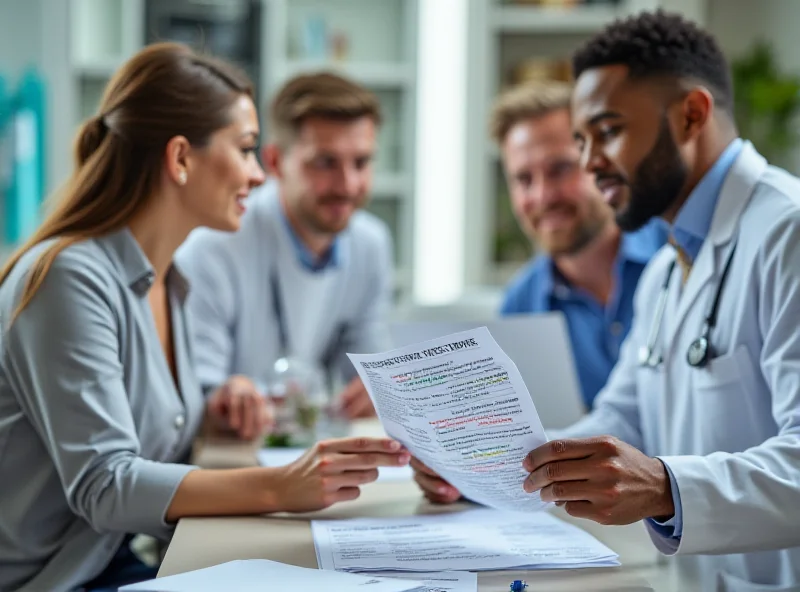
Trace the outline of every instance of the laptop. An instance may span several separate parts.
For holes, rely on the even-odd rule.
[[[441,321],[394,321],[389,325],[394,347],[401,347],[484,326],[488,328],[494,339],[516,365],[530,393],[545,429],[556,429],[569,426],[587,413],[581,394],[565,319],[560,312],[512,316],[481,321],[474,320],[462,321],[445,320]]]

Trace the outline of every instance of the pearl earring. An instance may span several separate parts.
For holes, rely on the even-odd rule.
[[[185,185],[187,181],[187,175],[186,171],[180,171],[178,181],[180,185]]]

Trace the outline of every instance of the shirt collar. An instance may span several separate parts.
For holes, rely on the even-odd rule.
[[[671,229],[674,239],[683,250],[694,260],[697,256],[701,246],[708,234],[723,183],[731,167],[738,156],[743,146],[743,141],[738,138],[732,141],[690,194],[687,200],[680,209]]]
[[[622,233],[620,248],[617,260],[620,263],[630,262],[642,265],[646,265],[664,244],[667,239],[667,233],[662,224],[657,219],[649,223],[642,228],[636,231]]]
[[[155,270],[139,244],[127,226],[119,230],[99,238],[97,241],[120,272],[130,288],[140,295],[146,294],[152,286],[155,279]],[[166,279],[168,288],[183,302],[188,294],[189,284],[185,277],[173,263],[168,271]]]
[[[549,308],[547,300],[552,297],[558,297],[556,293],[556,285],[562,286],[566,287],[565,282],[556,268],[553,258],[546,255],[541,257],[537,263],[540,281],[539,285],[540,289],[538,294],[541,302],[537,303],[536,309],[545,309]],[[559,287],[559,293],[565,288]]]
[[[130,287],[138,291],[140,287],[146,286],[145,292],[151,286],[155,276],[155,272],[149,260],[144,253],[139,244],[128,227],[120,229],[96,240],[106,252],[123,277]]]
[[[297,257],[302,266],[308,270],[314,272],[322,271],[328,268],[334,268],[338,266],[340,257],[338,244],[339,240],[338,236],[335,237],[327,252],[320,257],[318,257],[304,244],[291,225],[281,203],[278,204],[281,218],[293,245]]]
[[[175,263],[174,261],[168,272],[166,280],[171,293],[173,294],[183,303],[186,299],[189,293],[190,283],[187,278]]]

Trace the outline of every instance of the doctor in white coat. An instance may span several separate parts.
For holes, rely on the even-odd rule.
[[[669,224],[673,244],[664,247],[643,273],[636,296],[634,323],[617,365],[591,414],[527,456],[523,466],[531,473],[523,487],[563,506],[569,514],[607,524],[624,524],[643,520],[656,547],[665,554],[688,556],[677,563],[683,568],[693,568],[702,591],[800,591],[800,242],[800,180],[768,164],[749,143],[739,140],[732,116],[732,92],[728,67],[714,39],[687,21],[658,12],[615,23],[577,52],[572,63],[577,80],[573,101],[573,124],[585,161],[624,229],[632,229],[659,215]],[[433,501],[453,501],[459,494],[417,462],[417,481]]]

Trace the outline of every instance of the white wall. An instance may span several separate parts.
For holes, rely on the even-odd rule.
[[[462,149],[466,136],[466,102],[464,98],[467,90],[468,5],[462,0],[420,0],[418,16],[418,80],[417,105],[416,178],[414,216],[413,296],[415,301],[427,305],[445,304],[459,298],[464,290],[464,252],[466,151]],[[442,27],[442,22],[448,22],[448,27]]]
[[[681,14],[685,17],[701,25],[705,25],[707,17],[707,9],[708,0],[661,0],[657,5],[669,12],[676,12]],[[650,9],[648,6],[646,9]]]
[[[0,0],[0,71],[5,77],[10,75],[15,78],[26,67],[30,65],[38,66],[41,64],[43,48],[42,38],[41,17],[41,0]]]

